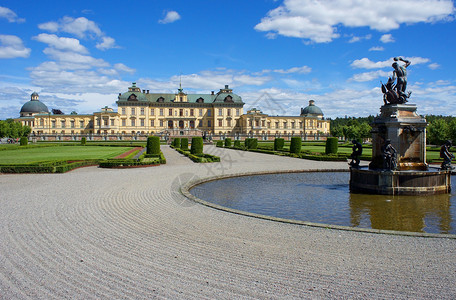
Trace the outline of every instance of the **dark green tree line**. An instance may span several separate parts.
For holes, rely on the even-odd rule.
[[[6,120],[0,120],[0,138],[7,137],[16,139],[21,137],[25,137],[29,135],[31,132],[31,128],[28,126],[23,126],[20,122],[16,122],[12,119],[8,119]]]

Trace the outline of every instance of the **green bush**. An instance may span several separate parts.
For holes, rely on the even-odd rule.
[[[179,138],[174,138],[173,142],[173,146],[176,148],[180,148],[181,144],[181,139]]]
[[[181,140],[180,149],[185,150],[189,150],[188,145],[188,138],[181,138]]]
[[[159,155],[160,153],[160,140],[158,136],[149,136],[147,139],[147,146],[146,144],[147,150],[147,154],[152,154]]]
[[[290,149],[290,153],[299,154],[300,154],[302,145],[302,142],[301,137],[292,137],[291,140]]]
[[[274,141],[274,151],[282,151],[284,146],[285,142],[283,138],[276,138]]]
[[[201,137],[194,137],[192,138],[191,149],[191,154],[195,155],[199,155],[203,153],[203,138]]]
[[[224,144],[222,140],[218,140],[216,143],[216,147],[223,147]]]
[[[241,141],[239,140],[235,140],[234,143],[234,148],[240,148],[241,146]]]
[[[338,150],[338,138],[336,137],[328,137],[326,142],[325,151],[326,154],[337,154]]]
[[[258,147],[258,140],[255,138],[246,138],[244,142],[245,143],[245,147],[248,149],[257,149]]]
[[[28,145],[28,138],[26,137],[21,137],[20,140],[20,144],[21,146],[25,146]]]
[[[230,138],[226,138],[224,142],[224,146],[227,147],[231,147],[232,141]]]
[[[82,137],[81,140],[81,145],[86,145],[86,137]]]

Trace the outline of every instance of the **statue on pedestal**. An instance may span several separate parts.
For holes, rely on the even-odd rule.
[[[397,166],[397,151],[391,144],[391,142],[388,138],[382,148],[383,160],[383,169],[390,170],[396,170]]]
[[[352,143],[354,144],[352,148],[352,154],[350,155],[351,161],[349,164],[350,166],[354,168],[358,168],[359,167],[360,159],[359,157],[362,155],[362,144],[358,142],[355,140],[353,140]]]
[[[454,157],[454,155],[450,152],[450,148],[452,145],[451,141],[447,140],[444,145],[441,146],[440,155],[441,158],[443,158],[443,161],[441,165],[441,170],[452,170],[455,168],[451,166],[451,161]]]
[[[407,102],[411,94],[411,92],[406,93],[407,81],[407,72],[406,68],[411,64],[411,62],[401,57],[395,57],[392,66],[394,69],[392,77],[389,77],[387,83],[385,84],[382,83],[382,91],[384,95],[383,100],[385,105],[392,104],[403,104]],[[405,63],[404,65],[399,65],[398,61],[401,61]]]

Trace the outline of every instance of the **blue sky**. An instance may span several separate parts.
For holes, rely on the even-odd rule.
[[[32,92],[37,90],[41,100],[50,108],[57,108],[65,112],[92,113],[107,105],[115,108],[118,92],[125,92],[134,81],[141,88],[156,92],[176,92],[180,79],[185,92],[205,93],[222,88],[227,84],[246,101],[245,108],[257,107],[270,114],[298,115],[312,98],[328,117],[376,115],[383,102],[379,80],[385,82],[392,73],[393,57],[400,56],[410,60],[412,64],[408,69],[408,91],[413,91],[409,102],[418,105],[419,114],[456,115],[456,38],[455,7],[453,1],[445,0],[321,0],[275,0],[115,1],[5,1],[0,2],[0,119],[18,117],[20,108],[29,99]]]

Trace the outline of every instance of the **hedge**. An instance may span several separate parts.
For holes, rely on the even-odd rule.
[[[99,165],[102,168],[111,168],[122,167],[141,166],[156,165],[160,164],[159,159],[160,158],[158,158],[151,160],[139,161],[131,159],[111,159],[100,162]]]
[[[97,165],[99,160],[86,160],[82,161],[53,161],[41,162],[26,164],[14,164],[9,165],[5,164],[0,166],[0,172],[3,173],[63,173],[74,169],[80,167],[84,166]]]
[[[181,144],[181,139],[179,138],[174,138],[173,143],[172,145],[176,148],[180,148]]]
[[[190,153],[190,151],[185,151],[181,149],[177,148],[175,148],[175,150],[184,155],[188,157],[193,161],[198,163],[215,162],[220,162],[220,157],[203,153],[199,155],[195,155]]]
[[[282,138],[275,138],[274,143],[274,151],[282,151],[285,143],[285,140]]]
[[[224,144],[222,140],[218,140],[216,143],[216,147],[223,147],[224,145]]]
[[[146,159],[153,158],[157,158],[159,159],[159,163],[162,164],[166,164],[166,159],[163,153],[160,151],[161,152],[157,155],[158,154],[144,154],[143,158]]]
[[[224,146],[227,147],[231,147],[232,141],[230,138],[226,138],[224,142]]]
[[[291,140],[290,149],[290,153],[299,154],[301,153],[302,142],[301,137],[292,137]]]
[[[188,138],[181,138],[181,140],[180,149],[184,150],[188,150],[189,149],[188,146]]]
[[[26,137],[21,137],[20,140],[20,144],[21,146],[25,146],[28,145],[28,138]]]
[[[326,154],[337,154],[338,150],[338,138],[336,137],[328,137],[326,142],[325,151]]]
[[[192,140],[190,152],[195,155],[199,155],[203,153],[203,138],[201,137],[193,137]]]
[[[258,147],[258,140],[255,138],[246,138],[244,142],[245,143],[245,147],[248,149],[257,149]]]
[[[234,146],[232,147],[236,148],[240,148],[241,146],[241,141],[239,140],[235,140],[234,142]]]
[[[149,136],[147,139],[147,146],[146,144],[147,150],[147,154],[152,154],[159,155],[160,153],[160,140],[158,136]]]
[[[82,137],[81,139],[81,143],[79,144],[83,145],[86,145],[86,137]]]

